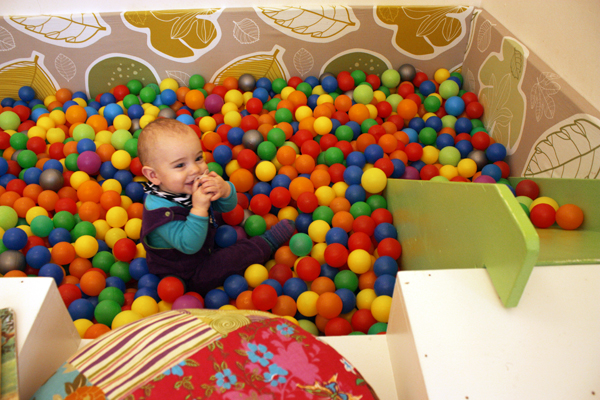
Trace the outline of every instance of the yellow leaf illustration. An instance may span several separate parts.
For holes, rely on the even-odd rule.
[[[430,59],[454,45],[463,38],[467,31],[466,20],[472,13],[473,7],[453,6],[427,7],[381,6],[374,9],[375,19],[379,25],[395,31],[395,37],[392,42],[399,51],[420,59]]]
[[[129,28],[146,33],[149,37],[149,45],[152,50],[161,55],[175,60],[189,62],[198,58],[216,45],[220,37],[220,32],[216,20],[220,14],[220,9],[216,8],[208,9],[172,10],[126,12],[121,15],[125,23]]]
[[[43,65],[43,56],[38,53],[34,52],[30,60],[13,61],[0,67],[0,98],[18,98],[18,91],[23,86],[29,86],[33,88],[38,99],[42,100],[46,97],[55,94],[57,90],[57,86],[53,78],[45,69]]]
[[[263,21],[287,35],[301,40],[315,42],[327,42],[338,39],[344,35],[359,28],[359,22],[350,7],[342,6],[316,6],[312,8],[297,6],[269,7],[255,7],[257,13]]]
[[[287,81],[289,74],[281,58],[285,50],[279,46],[276,45],[270,53],[261,52],[239,57],[234,60],[216,72],[211,81],[218,85],[222,84],[225,78],[230,77],[238,78],[243,74],[248,73],[252,75],[257,79],[265,77],[273,81],[274,79],[281,78]]]
[[[11,16],[6,20],[16,28],[25,33],[35,38],[51,44],[67,47],[83,47],[88,46],[98,40],[102,37],[110,34],[110,27],[104,22],[100,16],[93,13],[82,13],[80,14],[72,14],[63,16],[59,15],[19,16]]]

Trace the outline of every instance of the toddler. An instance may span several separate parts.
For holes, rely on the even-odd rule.
[[[160,277],[174,275],[184,280],[188,289],[204,295],[210,290],[222,285],[225,279],[232,274],[242,274],[248,266],[255,263],[264,264],[280,246],[287,242],[294,233],[294,221],[282,220],[262,235],[238,241],[232,246],[225,248],[216,247],[214,240],[216,229],[213,211],[229,212],[237,205],[237,195],[234,186],[214,172],[210,172],[204,159],[200,140],[194,130],[177,120],[161,118],[152,122],[143,129],[138,139],[138,156],[143,167],[141,172],[148,180],[142,220],[141,240],[147,253],[146,257],[150,272]]]

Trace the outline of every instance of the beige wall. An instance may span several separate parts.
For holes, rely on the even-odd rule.
[[[483,7],[487,10],[516,35],[519,40],[537,54],[598,109],[600,106],[600,85],[598,81],[598,64],[600,60],[600,29],[598,25],[600,17],[600,0],[526,0],[477,0],[455,1],[451,0],[411,1],[349,0],[342,4],[369,6],[379,4],[465,4]],[[69,13],[75,10],[82,12],[90,12],[157,9],[172,8],[197,8],[214,7],[216,3],[203,0],[178,0],[175,7],[162,0],[106,0],[98,2],[83,2],[79,0],[63,0],[59,2],[46,0],[28,0],[10,1],[0,0],[2,4],[2,14],[8,15],[23,14]],[[222,0],[217,4],[227,7],[248,7],[257,3],[246,0]],[[260,0],[261,5],[290,4],[284,0]],[[320,4],[310,0],[307,4]]]

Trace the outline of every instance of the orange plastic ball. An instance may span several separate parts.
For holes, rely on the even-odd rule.
[[[382,148],[385,153],[389,154],[396,150],[397,148],[398,143],[398,139],[393,136],[392,134],[387,134],[382,135],[379,140],[378,143]]]
[[[80,280],[85,272],[92,268],[92,263],[89,259],[83,258],[76,258],[69,264],[69,274],[76,277]]]
[[[75,250],[72,244],[68,242],[59,242],[54,245],[51,251],[51,257],[53,261],[57,264],[62,265],[66,265],[71,263],[75,259],[76,255]]]
[[[71,105],[66,111],[66,118],[68,122],[72,124],[79,123],[83,123],[86,121],[87,117],[87,113],[85,109],[81,106],[77,105]]]
[[[0,195],[0,206],[4,206],[13,207],[15,201],[21,197],[18,193],[12,191],[8,191]]]
[[[222,143],[222,141],[221,137],[218,133],[214,132],[206,132],[202,137],[202,145],[203,149],[211,151],[217,146]]]
[[[97,203],[91,201],[83,202],[79,208],[78,213],[82,221],[94,222],[99,219],[101,214],[100,207]]]
[[[185,94],[185,98],[184,100],[186,105],[191,108],[191,109],[196,110],[200,108],[204,105],[204,101],[205,101],[204,95],[201,91],[197,90],[194,89],[189,91]]]
[[[417,114],[418,110],[418,106],[413,100],[409,99],[404,99],[397,105],[397,112],[403,119],[408,120],[412,119]]]
[[[326,170],[320,169],[316,169],[310,174],[310,179],[316,189],[323,186],[329,186],[330,182],[331,182],[331,178],[328,171]]]
[[[366,105],[358,103],[351,106],[348,112],[348,116],[350,120],[356,122],[360,124],[370,117],[370,112]]]
[[[364,153],[365,149],[370,145],[372,144],[376,144],[376,140],[374,136],[368,133],[363,133],[356,139],[357,147],[358,151]]]
[[[97,203],[99,202],[102,194],[104,193],[102,188],[99,183],[92,180],[89,180],[82,183],[77,190],[77,195],[79,200],[83,202],[87,201],[91,201]]]
[[[94,130],[96,134],[97,133],[103,130],[107,130],[108,128],[108,124],[106,120],[103,116],[97,114],[91,116],[87,119],[86,124],[91,126]]]
[[[102,193],[100,197],[100,205],[107,211],[113,207],[117,206],[121,206],[122,200],[120,194],[113,190],[108,190]]]
[[[583,222],[584,218],[584,214],[580,207],[573,204],[566,204],[559,207],[556,213],[556,221],[559,226],[563,229],[568,230],[573,230],[579,228]]]
[[[327,292],[335,292],[336,289],[335,284],[332,279],[324,276],[320,276],[313,281],[310,286],[310,290],[319,294],[320,295]]]
[[[97,323],[90,327],[86,330],[84,335],[84,339],[95,339],[101,336],[106,333],[111,331],[111,329],[107,326],[103,324]]]
[[[301,193],[307,192],[314,193],[315,188],[311,180],[305,177],[298,177],[294,179],[290,184],[289,189],[291,196],[294,200],[297,200]]]
[[[43,189],[40,185],[36,184],[30,184],[25,187],[23,191],[23,195],[24,197],[28,197],[34,201],[35,202],[37,202],[39,195],[43,190]]]
[[[276,156],[277,160],[280,164],[285,165],[291,165],[295,162],[296,158],[296,152],[292,147],[288,146],[283,146],[278,149]]]
[[[65,88],[60,88],[62,89],[57,90],[55,94],[56,100],[63,104],[68,101],[72,99],[72,93],[69,89]]]
[[[337,227],[341,228],[348,233],[352,230],[352,225],[354,221],[354,218],[350,212],[346,211],[340,211],[335,213],[332,220],[332,227]]]
[[[332,200],[332,201],[329,205],[329,206],[335,214],[341,211],[349,211],[351,206],[350,201],[343,197],[337,197]]]
[[[104,275],[100,272],[95,270],[91,270],[84,273],[80,280],[80,287],[83,293],[89,296],[95,296],[99,295],[102,290],[106,287],[106,281]]]
[[[323,317],[327,319],[331,319],[337,317],[342,312],[343,304],[341,298],[336,294],[332,292],[325,292],[320,295],[317,301],[316,305],[318,314]]]
[[[34,200],[28,197],[20,197],[13,203],[13,207],[12,207],[17,213],[18,217],[23,218],[25,218],[26,215],[28,210],[36,205]]]
[[[280,295],[277,299],[276,305],[272,309],[273,314],[281,316],[289,316],[293,317],[296,314],[297,308],[296,302],[290,296],[284,295]]]
[[[275,253],[274,257],[277,264],[283,264],[293,268],[295,262],[298,257],[292,252],[289,246],[281,246]]]
[[[338,111],[347,112],[352,106],[352,101],[349,96],[345,95],[341,95],[337,96],[334,102],[335,107]]]
[[[237,298],[235,304],[238,309],[242,310],[246,310],[255,309],[254,305],[252,301],[252,291],[248,290],[239,294]]]
[[[113,154],[116,150],[115,149],[112,145],[108,143],[104,143],[97,147],[96,153],[99,155],[102,162],[110,161]]]
[[[302,154],[296,159],[295,164],[296,169],[300,174],[307,173],[305,174],[310,174],[314,169],[316,165],[316,163],[315,159],[311,156],[307,154]]]
[[[235,187],[238,192],[248,192],[252,187],[254,183],[254,177],[252,173],[248,170],[243,168],[240,168],[234,171],[230,177],[230,182],[234,184]]]
[[[56,202],[59,200],[59,196],[56,192],[49,190],[44,190],[39,194],[38,199],[38,205],[47,210],[47,211],[51,211],[55,209]]]

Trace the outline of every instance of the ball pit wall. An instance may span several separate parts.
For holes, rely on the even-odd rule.
[[[529,219],[508,188],[502,185],[472,184],[401,180],[389,179],[386,191],[386,196],[403,248],[400,264],[401,269],[410,270],[473,268],[486,268],[499,297],[506,307],[516,307],[537,259],[541,241]]]

